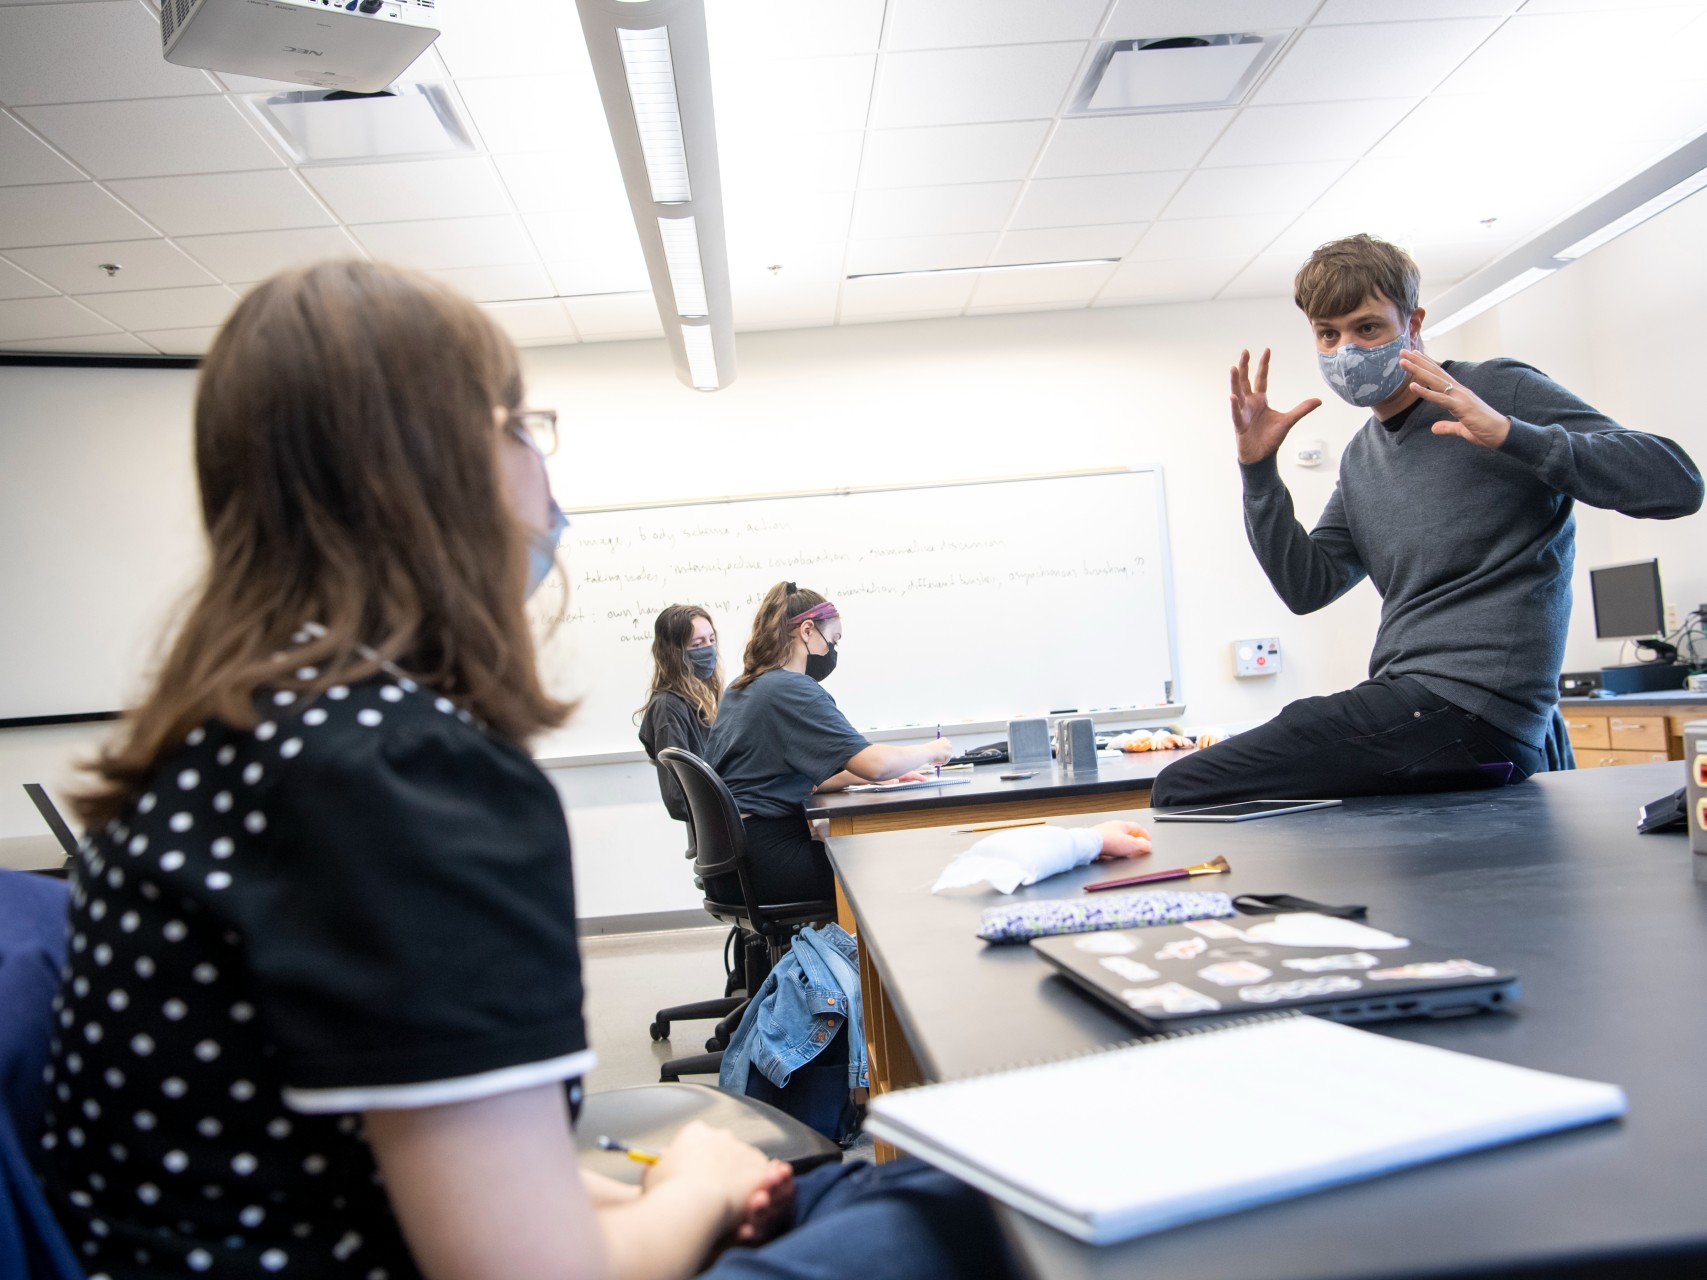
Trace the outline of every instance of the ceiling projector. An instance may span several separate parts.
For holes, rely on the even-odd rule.
[[[179,65],[363,93],[385,90],[438,36],[434,0],[161,0],[161,33],[165,60]]]

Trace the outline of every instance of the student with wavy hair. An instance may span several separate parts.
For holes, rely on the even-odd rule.
[[[636,1189],[581,1172],[570,1120],[592,1057],[584,1028],[569,843],[561,803],[523,744],[566,713],[540,689],[523,609],[526,595],[549,568],[561,518],[526,430],[517,357],[477,306],[424,278],[362,261],[290,271],[253,289],[228,319],[201,369],[193,435],[209,569],[152,687],[101,761],[79,807],[90,832],[73,865],[69,960],[57,995],[39,1176],[91,1280],[149,1280],[190,1275],[341,1278],[688,1277],[729,1243],[710,1276],[814,1278],[856,1238],[845,1272],[927,1277],[1005,1272],[987,1213],[964,1187],[920,1166],[843,1166],[791,1179],[787,1167],[705,1125],[687,1125]],[[745,1247],[794,1226],[759,1253]]]
[[[653,674],[647,702],[642,710],[639,737],[647,755],[657,768],[661,796],[671,817],[685,824],[691,818],[685,797],[671,770],[657,761],[659,751],[672,746],[703,758],[723,692],[715,627],[707,611],[696,605],[672,604],[660,612],[655,621],[652,649]]]

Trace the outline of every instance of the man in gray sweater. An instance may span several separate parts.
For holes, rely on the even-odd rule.
[[[1437,362],[1422,352],[1418,268],[1402,249],[1361,234],[1318,248],[1296,277],[1296,303],[1312,323],[1322,374],[1337,394],[1374,414],[1343,452],[1339,482],[1312,531],[1300,526],[1274,456],[1291,428],[1322,402],[1313,398],[1283,412],[1267,403],[1268,350],[1251,373],[1249,351],[1232,371],[1232,407],[1249,542],[1280,598],[1297,614],[1320,610],[1368,576],[1383,598],[1368,681],[1342,693],[1292,702],[1274,720],[1169,766],[1157,777],[1152,800],[1159,808],[1266,796],[1301,798],[1448,790],[1516,783],[1544,767],[1570,608],[1576,501],[1646,519],[1695,514],[1704,498],[1701,473],[1671,440],[1622,428],[1537,370],[1512,359]]]

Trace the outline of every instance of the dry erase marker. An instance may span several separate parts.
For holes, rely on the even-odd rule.
[[[629,1146],[602,1134],[597,1141],[599,1149],[625,1154],[630,1160],[646,1164],[656,1164],[661,1158],[656,1154]]]
[[[940,723],[937,723],[935,739],[940,740],[942,736]],[[940,777],[941,771],[941,767],[939,764],[936,768],[936,776]]]

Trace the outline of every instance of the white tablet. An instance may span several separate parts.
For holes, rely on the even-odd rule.
[[[1237,822],[1342,805],[1342,801],[1337,799],[1318,800],[1257,800],[1188,809],[1154,812],[1151,816],[1157,821],[1222,822]]]

